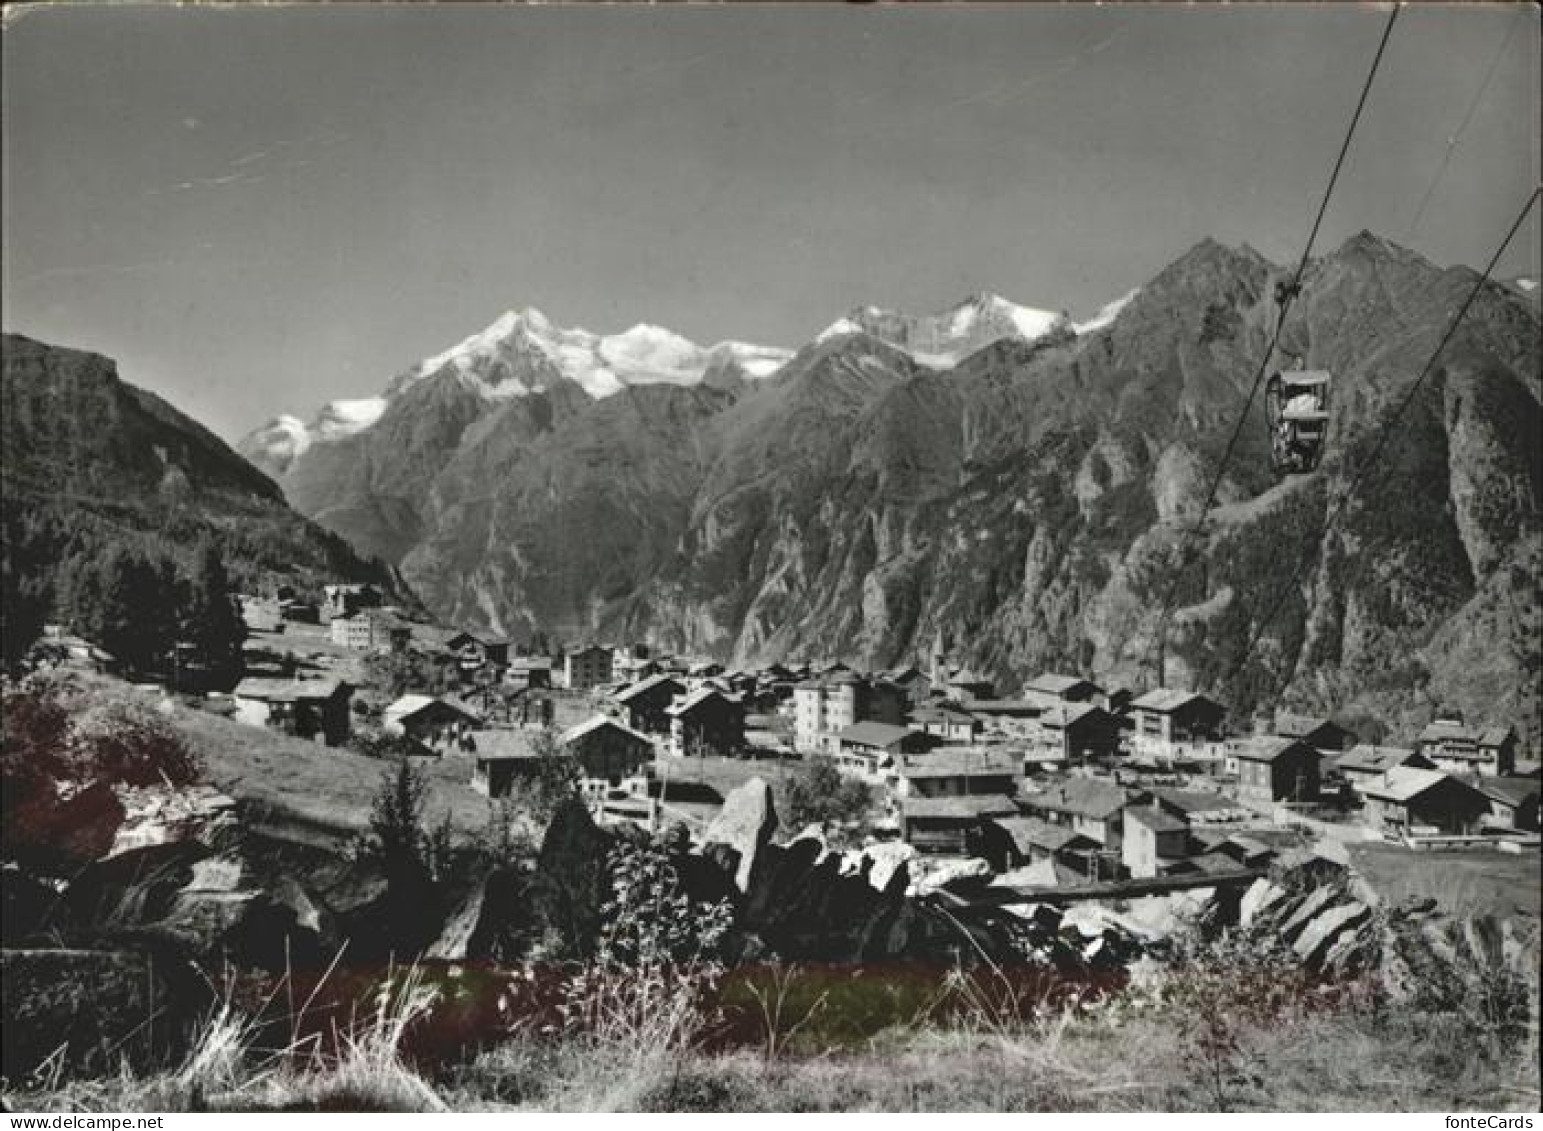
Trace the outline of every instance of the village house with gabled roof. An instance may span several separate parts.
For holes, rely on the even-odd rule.
[[[1238,764],[1238,793],[1240,798],[1260,803],[1317,801],[1319,795],[1322,755],[1313,747],[1299,740],[1273,735],[1264,735],[1242,740],[1237,744],[1234,755]]]
[[[456,659],[458,665],[464,673],[475,672],[490,664],[501,669],[509,664],[510,642],[500,637],[476,635],[463,631],[451,636],[444,644],[445,651]]]
[[[552,660],[546,656],[518,656],[512,658],[504,675],[505,682],[513,688],[527,690],[539,690],[552,688]]]
[[[654,760],[654,747],[648,737],[604,715],[596,715],[559,735],[559,745],[577,758],[586,778],[617,787],[625,780],[636,776]]]
[[[1207,751],[1224,740],[1226,711],[1222,705],[1202,694],[1180,690],[1159,688],[1146,693],[1131,702],[1129,709],[1135,729],[1131,739],[1133,753],[1141,757],[1163,760],[1188,757]]]
[[[1126,805],[1148,803],[1152,796],[1146,791],[1130,791],[1108,780],[1086,777],[1072,777],[1041,792],[1025,794],[1020,800],[1021,807],[1054,823],[1065,825],[1089,837],[1107,851],[1118,851],[1123,831],[1122,812]]]
[[[674,753],[689,756],[736,756],[744,750],[746,709],[742,703],[724,694],[716,688],[703,686],[672,704],[665,710],[670,718],[671,748]]]
[[[1154,805],[1132,805],[1124,808],[1121,844],[1121,863],[1129,875],[1135,878],[1151,878],[1164,873],[1193,854],[1189,850],[1190,830],[1187,822],[1164,808]]]
[[[1114,758],[1120,753],[1121,725],[1116,718],[1097,704],[1090,702],[1066,702],[1057,704],[1039,715],[1028,735],[1030,746],[1039,752],[1057,754],[1064,763],[1075,764]]]
[[[1437,769],[1436,765],[1429,759],[1411,748],[1365,744],[1356,744],[1332,761],[1332,768],[1353,792],[1359,794],[1361,785],[1367,781],[1379,779],[1390,770],[1400,766],[1422,769]]]
[[[933,688],[932,679],[924,672],[913,664],[883,672],[883,679],[896,687],[903,697],[903,708],[915,710],[927,701]]]
[[[1224,794],[1212,791],[1163,787],[1153,787],[1150,791],[1154,804],[1182,820],[1193,829],[1231,824],[1257,819],[1257,813]]]
[[[1068,826],[1055,824],[1042,817],[1020,816],[987,817],[982,824],[982,853],[996,871],[1005,872],[1046,860],[1057,860],[1076,870],[1079,875],[1095,880],[1098,876],[1099,843]]]
[[[984,747],[941,747],[923,754],[903,754],[895,759],[891,774],[896,795],[902,797],[936,797],[986,795],[1013,796],[1022,771],[1018,759],[1011,753]]]
[[[385,708],[382,714],[382,729],[385,733],[404,736],[413,742],[421,755],[437,755],[466,745],[471,732],[482,725],[483,720],[472,707],[456,697],[408,693],[402,696]]]
[[[917,709],[912,715],[911,724],[948,743],[970,744],[980,734],[982,727],[980,720],[959,706],[944,703]]]
[[[236,720],[249,725],[266,727],[298,738],[339,746],[347,741],[351,732],[350,708],[353,689],[347,682],[336,678],[310,679],[292,679],[249,676],[241,680],[232,691]]]
[[[992,699],[995,695],[995,684],[993,680],[968,668],[962,668],[950,674],[944,684],[944,690],[949,696],[958,698],[967,707],[974,699]]]
[[[1416,749],[1447,773],[1508,776],[1515,773],[1515,757],[1518,738],[1511,727],[1475,728],[1465,725],[1459,712],[1443,712],[1424,728],[1416,742]]]
[[[1489,801],[1490,810],[1485,823],[1486,827],[1538,833],[1540,826],[1540,782],[1534,777],[1502,776],[1483,775],[1469,779],[1467,783],[1478,789]]]
[[[686,686],[674,677],[664,674],[655,674],[630,685],[616,694],[615,699],[625,712],[628,724],[635,730],[647,734],[667,734],[671,729],[670,705],[686,694]]]
[[[1025,738],[1035,730],[1035,721],[1048,711],[1061,703],[1055,698],[1038,692],[1024,691],[1018,696],[1010,698],[976,699],[969,704],[969,711],[984,723],[988,731]]]
[[[1050,696],[1067,703],[1091,703],[1103,707],[1107,706],[1103,688],[1089,680],[1074,676],[1044,672],[1024,684],[1023,690]]]
[[[833,756],[838,768],[846,772],[880,781],[902,755],[922,753],[940,744],[936,737],[909,727],[866,720],[847,727],[835,735]]]
[[[935,798],[927,797],[911,797],[899,801],[898,807],[903,839],[920,853],[968,856],[977,850],[983,819],[1013,815],[1017,810],[1010,799],[986,795]]]
[[[1336,753],[1350,749],[1357,743],[1357,736],[1351,731],[1326,717],[1305,716],[1277,713],[1272,733],[1304,742],[1325,754]]]
[[[585,794],[591,801],[602,799],[611,791],[630,788],[635,792],[645,791],[647,770],[653,760],[653,747],[648,738],[603,715],[597,715],[555,737],[554,756],[574,760]],[[530,780],[542,771],[541,731],[533,729],[510,729],[483,732],[471,787],[492,798],[507,797],[518,782]]]
[[[1417,835],[1424,833],[1459,835],[1478,831],[1491,811],[1489,799],[1471,785],[1438,769],[1420,769],[1399,765],[1378,779],[1364,782],[1360,788],[1365,800],[1364,818],[1369,827],[1397,835]]]

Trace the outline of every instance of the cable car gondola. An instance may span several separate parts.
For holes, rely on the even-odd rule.
[[[1329,416],[1331,380],[1329,372],[1324,370],[1283,370],[1272,374],[1266,388],[1266,414],[1270,432],[1272,466],[1277,475],[1302,474],[1316,470],[1326,438]]]

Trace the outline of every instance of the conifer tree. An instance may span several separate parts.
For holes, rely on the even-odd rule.
[[[192,644],[198,661],[206,667],[213,685],[227,689],[235,683],[242,671],[242,646],[246,633],[246,627],[238,609],[221,553],[213,542],[204,542],[199,549],[184,605],[185,639]]]

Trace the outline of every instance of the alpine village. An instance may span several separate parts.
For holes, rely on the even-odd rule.
[[[1363,230],[1292,263],[1207,238],[1081,316],[977,292],[934,314],[854,307],[794,348],[698,341],[649,323],[602,334],[494,296],[437,355],[377,375],[377,396],[267,408],[272,420],[230,445],[97,352],[8,332],[3,338],[3,1099],[9,1111],[1346,1111],[1538,1110],[1541,754],[1543,747],[1543,386],[1538,279],[1437,263],[1386,236]]]

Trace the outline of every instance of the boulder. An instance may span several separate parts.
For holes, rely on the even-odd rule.
[[[65,893],[65,903],[73,926],[86,931],[147,925],[161,920],[170,914],[180,895],[193,880],[195,865],[211,854],[208,848],[195,842],[170,842],[127,851],[89,865],[78,874]]]
[[[1374,964],[1377,952],[1377,932],[1369,919],[1355,929],[1342,933],[1329,948],[1321,962],[1322,971],[1335,979],[1344,979],[1357,975]]]
[[[778,824],[770,787],[763,778],[753,777],[729,793],[721,810],[703,835],[704,844],[725,844],[739,854],[735,882],[740,891],[748,892],[760,850],[769,843]]]
[[[885,889],[896,870],[905,868],[917,855],[914,847],[902,841],[891,841],[865,847],[861,852],[861,857],[872,861],[872,867],[868,874],[871,883],[880,890]]]
[[[1287,898],[1287,891],[1262,876],[1248,888],[1241,899],[1239,922],[1242,927],[1249,928],[1268,917]]]
[[[1292,944],[1294,953],[1308,968],[1319,969],[1323,965],[1332,945],[1342,933],[1351,930],[1367,920],[1370,912],[1366,905],[1357,900],[1330,907],[1312,919]]]
[[[804,894],[800,890],[810,873],[826,854],[823,839],[800,838],[785,846],[765,845],[758,852],[759,863],[751,875],[751,886],[746,893],[744,916],[747,923],[761,925],[775,921]]]
[[[1278,924],[1277,931],[1283,942],[1292,943],[1320,913],[1326,910],[1335,899],[1337,894],[1332,887],[1320,887],[1315,889]]]
[[[995,874],[987,861],[975,857],[971,858],[926,862],[925,870],[916,875],[912,885],[911,894],[919,896],[962,883],[972,887],[971,881],[981,884],[988,883]],[[917,865],[924,862],[919,858],[914,858]]]
[[[438,937],[426,952],[426,957],[433,960],[462,961],[471,957],[470,944],[482,920],[486,896],[486,882],[478,882],[466,894],[451,913]]]
[[[124,819],[116,834],[109,855],[174,841],[196,839],[211,843],[220,829],[233,827],[236,802],[228,796],[208,786],[169,787],[155,786],[138,788],[119,788],[116,793],[125,810]]]

